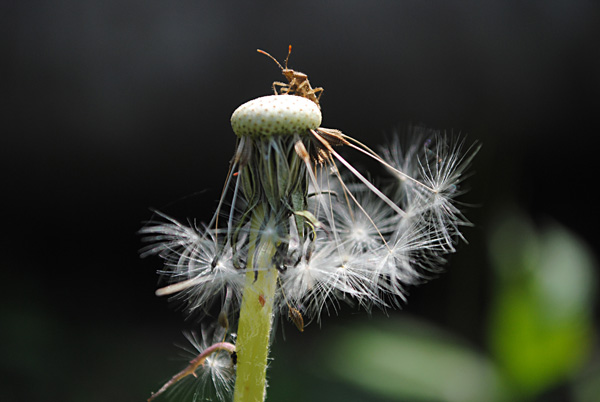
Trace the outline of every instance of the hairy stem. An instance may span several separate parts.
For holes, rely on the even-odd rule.
[[[234,396],[234,402],[262,402],[265,398],[267,360],[268,355],[273,316],[273,309],[278,273],[273,261],[277,246],[271,236],[260,236],[260,229],[265,223],[265,204],[256,207],[253,212],[246,275],[237,333],[236,351],[237,355],[237,369]]]

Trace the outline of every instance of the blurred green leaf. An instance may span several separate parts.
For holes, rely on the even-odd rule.
[[[336,340],[331,349],[327,351],[327,362],[331,371],[339,378],[395,400],[430,401],[494,401],[503,400],[500,382],[492,364],[485,358],[433,327],[417,321],[405,319],[401,321],[395,320],[387,320],[381,323],[371,321],[369,326],[354,327],[350,330],[339,331],[334,335]]]
[[[581,366],[590,349],[593,333],[593,324],[591,314],[595,280],[593,259],[579,240],[565,229],[555,224],[537,234],[528,220],[522,216],[512,215],[502,219],[491,235],[490,247],[496,275],[493,303],[490,315],[489,340],[493,355],[504,375],[516,394],[522,397],[533,397],[544,390],[565,380]]]

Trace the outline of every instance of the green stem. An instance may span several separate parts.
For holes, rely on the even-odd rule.
[[[234,402],[262,402],[265,398],[267,361],[273,317],[273,309],[278,273],[273,261],[277,246],[270,236],[260,236],[260,229],[265,223],[265,205],[260,205],[255,208],[252,215],[246,276],[238,325],[236,346],[237,360],[237,367],[234,397]]]

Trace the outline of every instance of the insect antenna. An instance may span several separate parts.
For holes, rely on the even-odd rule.
[[[288,69],[288,61],[291,54],[292,46],[290,43],[288,51],[288,55],[286,56],[285,63],[285,69]]]
[[[267,52],[260,49],[257,49],[257,52],[262,54],[270,58],[279,66],[281,70],[284,70],[284,68],[274,57]],[[285,69],[287,69],[287,61],[289,57],[289,53],[288,52],[288,56],[286,59],[286,67]],[[290,53],[291,51],[291,44],[290,46]]]

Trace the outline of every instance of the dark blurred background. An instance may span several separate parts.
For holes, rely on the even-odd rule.
[[[7,0],[0,7],[0,95],[3,216],[0,309],[0,401],[143,401],[183,365],[174,343],[185,344],[181,331],[199,326],[166,300],[154,297],[159,259],[139,260],[137,231],[155,208],[179,218],[211,219],[236,141],[228,121],[233,110],[247,100],[270,93],[271,81],[283,79],[276,64],[255,52],[258,47],[283,60],[291,43],[290,67],[308,73],[313,85],[326,88],[321,101],[324,127],[336,127],[374,147],[411,125],[422,124],[482,143],[464,201],[475,205],[466,212],[475,227],[464,230],[470,245],[463,244],[440,279],[412,290],[404,310],[369,315],[350,306],[299,333],[288,323],[281,323],[273,346],[269,401],[393,400],[588,400],[600,387],[594,262],[599,240],[596,186],[600,103],[600,4],[595,1],[350,1],[254,2],[65,0],[20,2]],[[467,396],[477,381],[452,381],[451,390],[435,390],[441,380],[423,362],[426,357],[441,355],[455,344],[492,372],[498,391]],[[400,372],[383,386],[363,378],[382,341],[369,338],[383,333],[394,346],[433,336],[432,345],[413,346],[414,361],[402,354],[382,373]],[[544,341],[555,327],[543,320],[547,312],[577,304],[558,325],[572,342]],[[536,300],[550,275],[530,275],[546,262],[566,261],[556,269],[558,290],[544,293],[553,303]],[[542,358],[563,347],[555,372],[544,374]],[[343,349],[346,339],[364,332],[360,345]],[[519,329],[539,318],[544,322],[530,332]],[[354,368],[358,378],[340,373],[339,366]],[[450,359],[443,378],[459,370]],[[550,252],[568,248],[563,257],[547,258]],[[531,314],[514,317],[515,303]],[[546,345],[536,356],[530,345]],[[526,369],[517,359],[531,355]],[[578,273],[572,289],[564,285]]]

